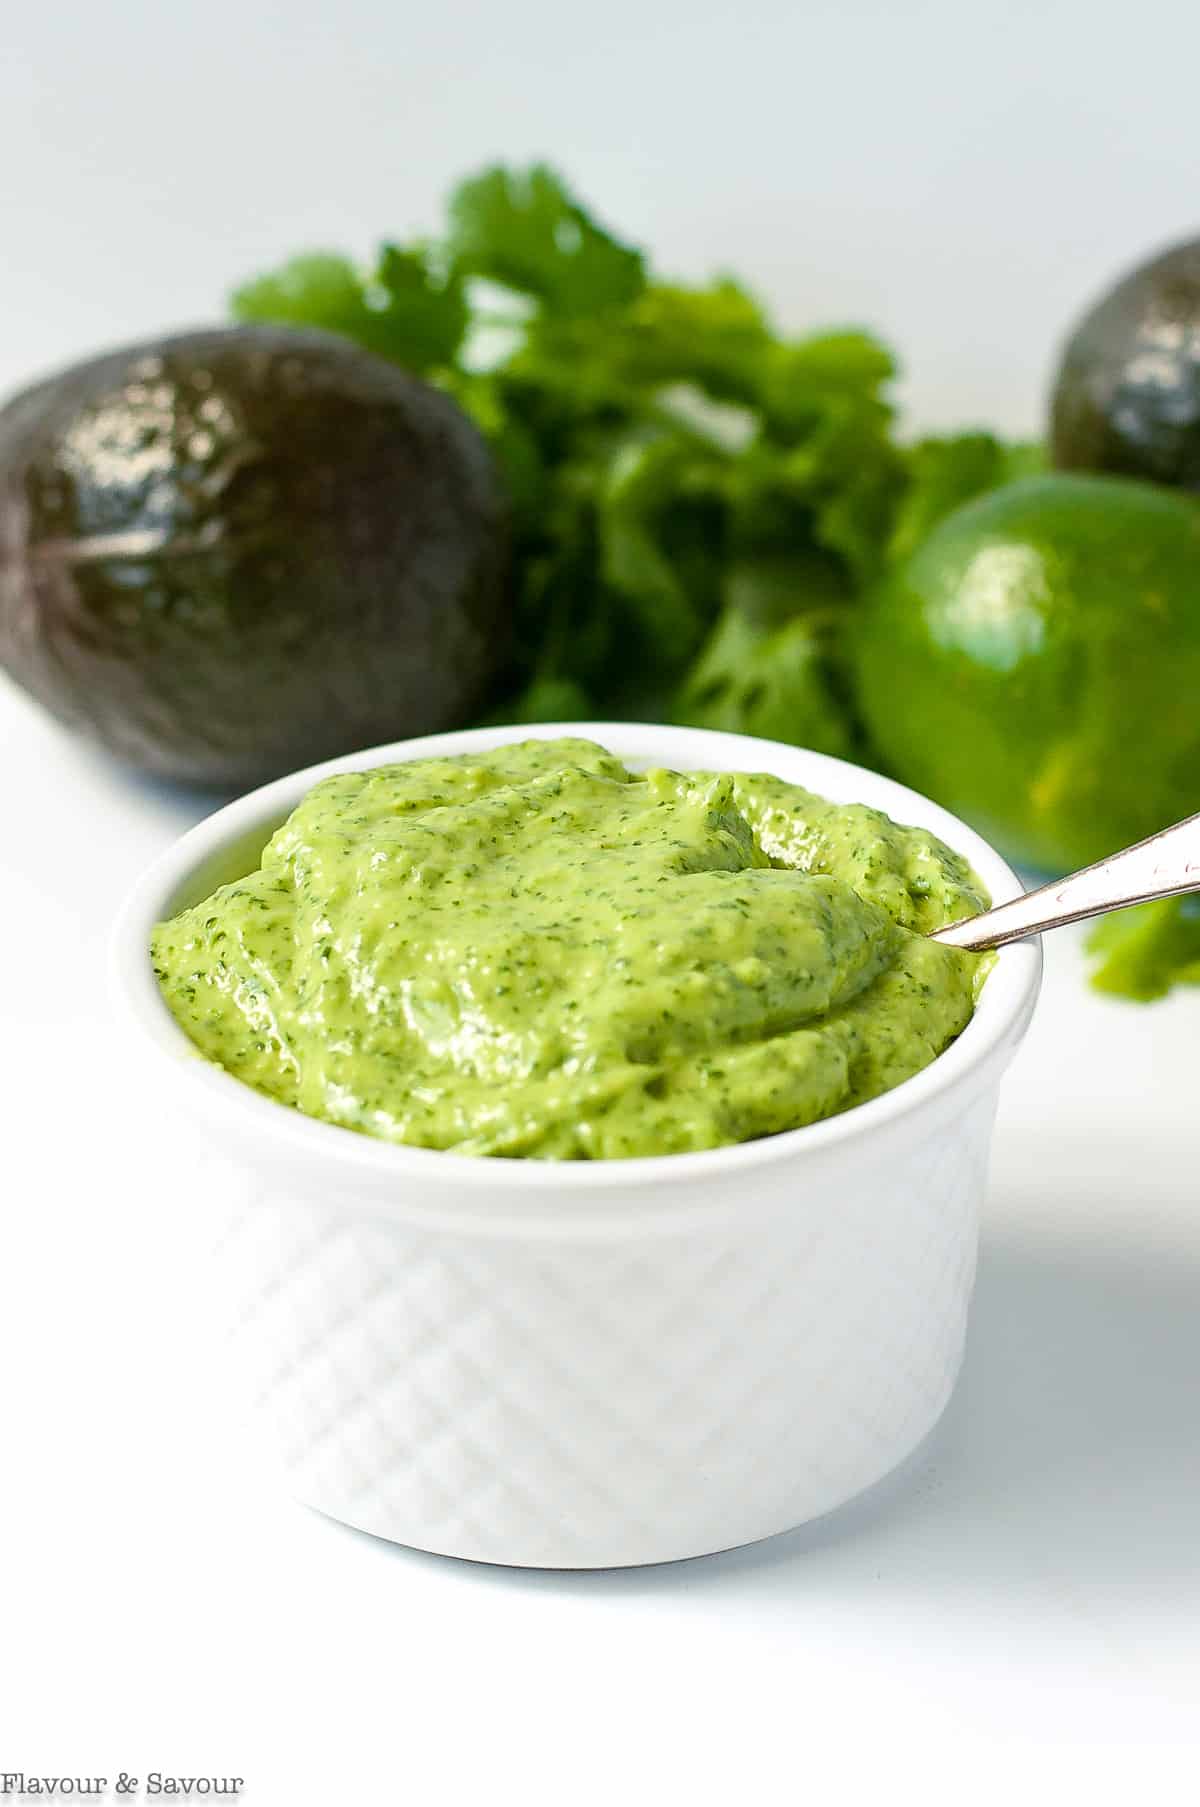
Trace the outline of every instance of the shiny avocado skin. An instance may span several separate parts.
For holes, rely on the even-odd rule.
[[[1133,476],[1200,492],[1200,239],[1170,248],[1129,274],[1098,301],[1076,328],[1065,349],[1053,389],[1051,409],[1051,452],[1056,467]]]
[[[190,332],[112,352],[29,388],[0,411],[0,666],[60,719],[126,760],[164,777],[240,787],[354,748],[460,725],[476,707],[507,651],[505,503],[489,453],[474,427],[450,400],[408,374],[332,334],[263,326]]]

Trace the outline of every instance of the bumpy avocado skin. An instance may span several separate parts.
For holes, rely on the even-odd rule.
[[[0,409],[0,665],[59,718],[138,766],[170,777],[237,788],[361,746],[460,725],[469,716],[506,654],[505,506],[490,456],[478,433],[452,402],[407,373],[333,335],[270,326],[192,332],[114,352],[41,382]]]
[[[1106,294],[1080,322],[1066,346],[1053,390],[1051,408],[1051,450],[1057,467],[1135,476],[1186,489],[1200,490],[1200,239],[1173,247],[1132,272]]]

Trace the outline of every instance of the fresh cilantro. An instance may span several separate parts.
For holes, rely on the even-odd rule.
[[[907,453],[908,480],[904,496],[896,515],[890,538],[889,556],[897,562],[907,557],[948,513],[988,490],[1040,471],[1044,465],[1040,446],[1004,443],[984,431],[948,437],[921,439]]]
[[[809,749],[841,756],[854,755],[853,732],[832,680],[830,659],[818,624],[810,618],[795,618],[774,629],[760,624],[733,604],[726,609],[676,697],[671,718],[678,723],[794,742],[800,737]]]
[[[893,356],[871,336],[853,329],[794,339],[778,333],[754,297],[728,275],[700,287],[654,279],[641,253],[602,226],[550,168],[492,168],[459,185],[449,200],[445,232],[435,240],[387,245],[364,271],[337,255],[302,256],[236,292],[237,317],[325,327],[437,382],[472,416],[493,450],[512,503],[514,633],[508,669],[489,705],[490,719],[520,721],[638,715],[705,724],[863,756],[846,655],[858,601],[890,559],[900,556],[953,506],[1016,474],[1014,451],[985,435],[900,445],[890,399]]]
[[[343,334],[370,350],[422,373],[453,364],[470,318],[461,280],[455,275],[439,281],[420,246],[408,251],[385,245],[375,271],[364,274],[341,256],[317,253],[294,258],[277,271],[241,286],[232,297],[232,310],[240,320],[313,327]]]
[[[1088,938],[1088,950],[1099,957],[1091,982],[1101,991],[1139,1001],[1150,1001],[1164,996],[1176,985],[1200,985],[1200,898],[1191,896],[1164,900],[1113,913],[1097,924]]]
[[[463,274],[483,277],[536,298],[549,314],[587,316],[626,305],[640,294],[645,284],[644,261],[639,251],[623,245],[595,222],[549,168],[539,165],[523,172],[497,167],[461,184],[450,198],[446,250],[453,267]]]

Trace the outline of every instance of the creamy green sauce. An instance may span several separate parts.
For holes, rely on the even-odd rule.
[[[152,963],[171,1011],[203,1054],[254,1088],[307,1114],[387,1140],[478,1155],[606,1159],[696,1150],[764,1136],[822,1119],[887,1090],[924,1068],[957,1036],[972,1015],[981,961],[924,939],[924,933],[987,903],[967,863],[932,836],[862,806],[837,806],[771,776],[631,772],[597,744],[566,740],[519,742],[482,755],[419,761],[330,777],[313,788],[264,849],[260,868],[155,929]]]

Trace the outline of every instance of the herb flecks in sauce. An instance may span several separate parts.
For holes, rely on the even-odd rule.
[[[825,1118],[891,1088],[932,1062],[971,1018],[980,960],[923,939],[926,932],[987,902],[965,862],[926,831],[900,827],[869,807],[833,805],[773,776],[633,772],[589,741],[530,741],[474,755],[339,774],[315,786],[265,848],[260,869],[156,928],[151,952],[169,1008],[201,1052],[251,1086],[310,1115],[391,1141],[473,1154],[551,1158],[617,1158],[700,1149],[757,1138]]]

